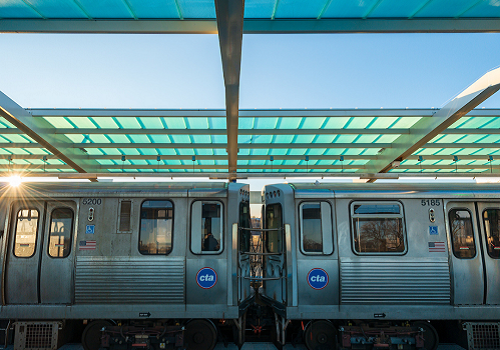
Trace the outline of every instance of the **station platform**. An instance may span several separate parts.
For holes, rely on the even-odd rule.
[[[243,345],[242,350],[277,350],[273,343],[267,342],[248,342]],[[467,350],[455,344],[440,344],[436,350]],[[82,344],[67,344],[63,346],[58,350],[83,350]],[[238,350],[237,346],[233,344],[228,344],[227,348],[223,343],[218,343],[215,348],[215,350]],[[306,346],[302,344],[292,345],[293,344],[288,344],[284,346],[284,350],[307,350]],[[11,350],[14,348],[11,346],[6,349]]]

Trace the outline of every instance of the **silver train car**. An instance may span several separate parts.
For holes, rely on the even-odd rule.
[[[154,184],[104,183],[36,184],[24,183],[19,187],[4,186],[0,190],[0,225],[3,229],[1,255],[1,299],[0,316],[6,333],[15,325],[15,349],[32,348],[35,341],[49,348],[57,348],[52,339],[63,338],[63,332],[83,333],[82,342],[85,350],[96,350],[102,346],[101,329],[110,329],[109,348],[127,349],[126,342],[136,342],[127,348],[165,349],[172,345],[192,349],[212,349],[217,339],[218,327],[224,325],[239,326],[243,311],[240,306],[250,298],[249,280],[240,277],[248,273],[244,260],[239,262],[238,251],[241,245],[246,250],[250,240],[249,231],[240,231],[239,227],[248,227],[250,219],[248,185],[232,183],[166,183]],[[41,333],[46,334],[47,339],[38,339]],[[4,341],[13,335],[5,334]]]
[[[278,341],[284,345],[287,328],[302,329],[304,341],[310,350],[321,349],[436,349],[439,337],[436,328],[450,327],[459,320],[474,323],[500,321],[500,190],[498,186],[482,184],[433,185],[377,184],[279,184],[266,186],[262,192],[264,229],[263,240],[265,258],[262,297],[274,309]],[[498,323],[490,323],[497,327],[487,333],[498,341]],[[500,344],[492,343],[489,348],[500,348]]]

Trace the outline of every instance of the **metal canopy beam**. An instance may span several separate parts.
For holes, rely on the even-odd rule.
[[[227,145],[228,161],[228,172],[236,174],[237,170],[238,140],[238,123],[239,101],[240,75],[243,32],[244,4],[244,0],[215,0],[215,4],[217,23],[225,86],[226,108]]]
[[[7,96],[0,91],[0,116],[4,118],[21,130],[28,136],[37,142],[39,146],[45,148],[64,162],[69,166],[77,171],[82,173],[96,170],[99,165],[97,161],[80,157],[85,154],[82,150],[71,148],[72,141],[63,135],[57,135],[53,132],[54,128],[45,120],[38,118],[34,118],[24,109]],[[53,146],[58,143],[60,146]]]
[[[116,149],[117,148],[124,149],[128,148],[159,149],[227,149],[227,143],[113,143],[53,143],[55,147],[88,149],[99,148],[107,149],[110,148]],[[239,149],[311,149],[315,148],[330,149],[379,149],[382,151],[388,151],[391,147],[395,147],[394,144],[388,143],[250,143],[241,143],[237,145]],[[462,148],[471,148],[478,149],[489,148],[498,149],[499,143],[445,143],[438,142],[434,143],[429,143],[422,145],[422,148],[442,149],[447,148],[459,149]],[[5,143],[0,143],[0,148],[27,148],[25,149],[46,147],[38,143]],[[405,134],[408,138],[412,135]],[[379,155],[378,160],[382,159]]]
[[[366,171],[376,173],[380,172],[384,173],[389,171],[392,167],[392,161],[401,161],[406,159],[420,148],[434,146],[445,148],[463,148],[464,144],[427,143],[431,140],[492,95],[500,89],[500,67],[488,72],[467,88],[450,102],[434,114],[432,118],[421,119],[410,128],[410,135],[402,135],[393,142],[390,148],[386,148],[378,157],[378,159],[369,161],[366,165]],[[477,143],[475,147],[482,148],[496,148],[493,143],[489,145],[481,143]]]
[[[353,117],[360,118],[365,117],[369,118],[400,117],[432,117],[439,109],[435,108],[423,109],[394,109],[380,108],[378,109],[303,109],[299,110],[295,109],[257,110],[256,109],[248,110],[240,109],[239,114],[240,118],[268,118],[285,117],[289,118],[320,117],[340,118]],[[226,110],[172,110],[150,109],[63,109],[55,108],[53,109],[25,109],[35,117],[67,117],[76,118],[80,117],[85,118],[91,117],[95,118],[102,117],[139,118],[153,117],[206,118],[222,118],[226,117]],[[500,117],[500,109],[478,109],[470,112],[467,116],[476,117]]]
[[[243,29],[244,34],[278,34],[301,33],[466,33],[481,32],[496,33],[500,32],[500,24],[498,19],[484,18],[429,18],[393,19],[389,18],[379,19],[353,19],[246,19]],[[9,33],[113,33],[136,34],[213,34],[217,32],[217,27],[215,19],[202,20],[198,19],[185,19],[181,20],[163,19],[148,19],[132,20],[126,19],[106,20],[94,19],[90,20],[82,19],[1,19],[0,24],[0,32]]]

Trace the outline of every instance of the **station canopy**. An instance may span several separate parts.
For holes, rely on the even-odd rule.
[[[243,34],[305,33],[443,33],[500,32],[500,0],[406,0],[333,1],[329,0],[196,0],[105,0],[11,0],[0,2],[0,33],[137,33],[218,33],[225,87],[226,108],[218,110],[70,109],[26,109],[0,92],[0,172],[6,176],[12,174],[94,178],[104,175],[208,176],[231,179],[254,176],[362,176],[372,180],[406,175],[473,176],[491,176],[500,173],[500,109],[474,109],[500,88],[500,69],[495,69],[487,73],[441,108],[405,109],[368,109],[244,110],[239,108],[241,50]]]

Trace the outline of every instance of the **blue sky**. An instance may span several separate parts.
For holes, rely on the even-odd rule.
[[[328,35],[244,35],[240,103],[240,108],[422,108],[439,107],[487,71],[500,65],[500,34],[332,34]],[[224,108],[224,92],[217,35],[136,35],[0,34],[0,90],[24,107],[139,108]],[[500,95],[494,95],[480,106],[489,108],[500,108]]]

